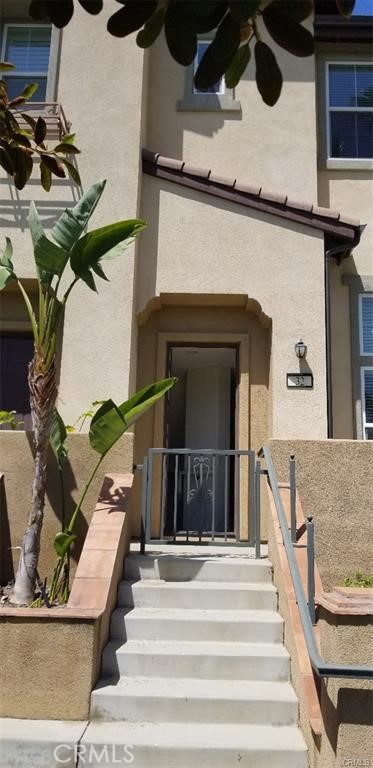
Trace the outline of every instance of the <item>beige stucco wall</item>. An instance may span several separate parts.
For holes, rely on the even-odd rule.
[[[335,754],[335,765],[350,765],[349,760],[354,759],[361,765],[369,765],[373,752],[373,682],[365,680],[335,679],[331,678],[321,682],[321,702],[326,731],[325,754]],[[371,666],[373,662],[372,627],[372,616],[338,616],[331,613],[321,606],[320,613],[321,652],[326,661]]]
[[[33,471],[33,461],[31,445],[32,433],[0,431],[0,471],[4,473],[5,491],[0,517],[1,537],[1,582],[5,583],[12,578],[18,562],[18,551],[9,547],[17,548],[20,544],[27,522],[30,506]],[[90,488],[85,500],[77,529],[78,538],[77,545],[72,548],[72,575],[73,575],[101,487],[103,478],[107,472],[122,474],[132,473],[133,457],[132,453],[133,441],[133,433],[126,433],[104,460],[98,473]],[[97,454],[90,448],[87,435],[81,434],[68,434],[67,441],[69,456],[64,472],[65,484],[65,497],[67,520],[71,514],[97,459]],[[54,457],[50,454],[45,513],[38,570],[41,578],[50,577],[56,561],[56,556],[53,546],[54,535],[61,529],[61,502],[59,480]]]
[[[317,562],[325,591],[330,589],[334,586],[342,583],[343,579],[359,571],[370,574],[372,558],[373,510],[372,488],[373,484],[373,444],[366,441],[333,440],[317,441],[280,441],[272,440],[270,446],[279,481],[289,481],[288,463],[291,452],[295,454],[297,465],[297,486],[305,516],[313,515],[315,524],[315,541]]]
[[[241,112],[177,111],[176,105],[184,96],[185,70],[171,59],[162,34],[150,52],[149,93],[149,105],[147,125],[147,147],[164,155],[179,158],[203,167],[213,168],[216,172],[268,188],[276,192],[285,192],[300,199],[316,200],[316,163],[315,69],[313,57],[296,59],[270,41],[284,76],[284,84],[280,99],[274,108],[266,106],[259,95],[255,81],[255,64],[253,55],[247,70],[235,91],[235,99],[241,103]],[[268,40],[268,34],[260,19],[258,25],[263,40]],[[307,23],[312,27],[311,17]]]
[[[140,243],[137,289],[137,311],[142,312],[152,298],[161,294],[193,294],[202,298],[204,294],[246,294],[259,303],[263,311],[272,321],[271,374],[272,410],[272,432],[273,436],[323,438],[326,434],[323,241],[321,233],[290,223],[279,223],[278,219],[209,198],[201,193],[174,186],[168,182],[147,177],[143,181],[142,211],[150,224]],[[314,373],[314,388],[310,390],[287,390],[285,373],[299,371],[299,363],[294,352],[294,345],[302,336],[308,346],[307,362],[303,368]]]
[[[76,135],[76,143],[82,151],[78,163],[84,190],[96,181],[104,178],[108,180],[105,192],[91,222],[91,227],[97,227],[117,220],[136,217],[138,213],[138,192],[141,131],[141,111],[143,80],[143,52],[130,40],[119,40],[108,35],[105,28],[106,20],[118,7],[114,0],[109,0],[99,18],[86,13],[77,2],[73,22],[62,32],[56,100],[61,103]],[[110,397],[120,402],[126,398],[130,373],[134,266],[135,249],[132,245],[118,261],[108,262],[107,271],[111,283],[98,280],[98,295],[91,292],[85,284],[78,285],[71,294],[65,322],[61,366],[59,408],[66,421],[71,422],[95,400]],[[1,199],[1,240],[7,234],[13,241],[17,271],[23,277],[34,277],[34,271],[30,236],[27,230],[27,216],[30,200],[34,200],[47,230],[65,207],[71,207],[78,200],[78,189],[67,180],[54,180],[51,193],[44,192],[38,182],[38,171],[34,170],[35,179],[20,192],[16,192],[2,174],[0,179]]]

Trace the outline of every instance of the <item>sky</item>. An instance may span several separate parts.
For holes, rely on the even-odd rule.
[[[356,0],[353,15],[373,15],[373,0]]]

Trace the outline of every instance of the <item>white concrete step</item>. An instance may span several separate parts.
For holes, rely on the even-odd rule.
[[[82,768],[90,757],[90,768],[104,764],[108,768],[123,764],[123,758],[131,754],[134,758],[132,764],[138,768],[190,768],[194,766],[201,768],[271,768],[307,768],[307,754],[304,741],[298,729],[292,726],[275,727],[268,725],[245,725],[193,723],[189,724],[177,723],[128,723],[119,721],[112,723],[91,722],[82,738],[82,746],[86,746],[85,762],[79,760],[77,768]],[[107,760],[95,760],[91,748],[95,748],[96,753],[106,747]],[[128,752],[123,752],[127,744]]]
[[[91,719],[111,720],[193,723],[222,723],[245,724],[252,723],[278,725],[296,725],[298,713],[298,703],[293,689],[288,682],[223,680],[205,680],[201,683],[199,679],[179,678],[136,677],[138,678],[121,678],[117,684],[106,684],[102,681],[92,693],[91,704]]]
[[[119,584],[118,595],[118,606],[127,607],[154,607],[177,608],[181,606],[186,609],[192,608],[228,610],[239,609],[266,609],[275,610],[277,606],[277,595],[276,590],[272,583],[254,583],[206,581],[175,582],[146,579],[134,582],[123,581]]]
[[[160,579],[166,581],[201,581],[236,582],[251,583],[255,582],[268,583],[272,581],[272,568],[269,560],[265,558],[258,560],[243,555],[231,556],[224,555],[224,549],[222,546],[220,555],[205,555],[197,554],[193,555],[175,554],[152,554],[142,555],[135,553],[129,554],[124,561],[124,579],[130,581]]]
[[[0,768],[59,768],[63,765],[67,768],[75,768],[77,764],[77,746],[85,731],[89,721],[32,720],[7,718],[0,718]]]
[[[242,643],[236,642],[232,643],[208,641],[204,642],[154,640],[150,639],[143,640],[130,640],[124,643],[111,640],[104,649],[102,664],[102,674],[107,677],[130,676],[184,677],[201,679],[262,680],[289,680],[289,654],[281,643]]]
[[[113,613],[111,619],[111,639],[128,639],[181,640],[239,642],[281,642],[283,638],[283,621],[277,612],[266,610],[225,611],[192,609],[136,608],[131,609],[117,608]]]

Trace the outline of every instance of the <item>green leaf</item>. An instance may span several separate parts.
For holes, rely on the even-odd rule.
[[[145,223],[140,220],[127,220],[108,225],[90,232],[85,235],[79,240],[75,244],[72,249],[70,259],[70,264],[72,269],[77,276],[81,276],[95,264],[108,252],[118,244],[137,234],[144,229]]]
[[[93,184],[81,198],[74,208],[65,210],[50,232],[53,238],[65,251],[70,251],[73,246],[78,240],[94,211],[101,197],[106,185],[106,180]],[[69,170],[66,160],[65,165]]]
[[[346,17],[350,17],[352,15],[354,8],[355,4],[355,0],[336,0],[336,4],[339,12],[342,15]]]
[[[33,165],[32,157],[20,147],[14,145],[10,145],[8,150],[11,156],[12,161],[15,167],[14,181],[16,188],[20,190],[24,187],[30,176],[32,171]]]
[[[97,289],[94,278],[90,270],[86,270],[79,275],[79,276],[81,280],[86,283],[89,288],[95,292],[97,292]]]
[[[263,100],[268,106],[273,106],[277,101],[281,93],[283,78],[275,56],[269,46],[261,41],[257,41],[254,48],[256,67],[256,83]]]
[[[137,45],[141,48],[148,48],[153,44],[161,32],[165,18],[165,8],[159,8],[147,21],[143,29],[140,30],[137,35],[136,40]]]
[[[60,178],[65,178],[66,176],[64,169],[60,162],[57,161],[56,158],[46,153],[41,153],[41,157],[51,172],[53,174]]]
[[[80,4],[86,11],[92,15],[96,15],[100,13],[103,7],[103,0],[79,0]]]
[[[27,112],[22,112],[21,115],[22,117],[25,121],[31,128],[34,132],[35,130],[36,124],[36,120],[30,116]]]
[[[67,134],[63,136],[62,140],[61,140],[63,144],[70,144],[74,143],[76,134],[75,133],[73,134]]]
[[[52,176],[50,171],[43,161],[41,161],[40,166],[41,179],[41,183],[43,188],[46,192],[49,192],[51,187],[52,181]]]
[[[0,164],[8,174],[13,175],[15,168],[11,156],[8,151],[4,148],[0,146]]]
[[[234,53],[230,55],[227,59],[216,60],[214,56],[212,44],[210,44],[206,50],[199,64],[194,80],[195,85],[198,90],[206,90],[216,84],[228,69],[234,56]]]
[[[50,444],[59,466],[61,469],[63,463],[66,459],[68,454],[67,448],[65,444],[67,433],[65,425],[62,418],[56,408],[54,410],[49,439]]]
[[[37,119],[34,131],[34,136],[36,144],[39,146],[42,144],[46,136],[47,130],[47,126],[45,121],[40,115]]]
[[[8,71],[13,70],[15,69],[15,65],[9,62],[1,61],[0,62],[0,71]]]
[[[229,12],[221,22],[218,28],[211,46],[213,55],[216,60],[226,60],[229,56],[234,55],[240,44],[240,25]]]
[[[6,267],[0,264],[0,291],[4,289],[8,283],[14,279],[15,279],[13,271]]]
[[[301,22],[305,20],[312,13],[313,9],[313,4],[312,0],[296,0],[296,2],[293,0],[278,0],[282,11],[293,18],[297,22]]]
[[[235,88],[239,82],[251,58],[251,51],[248,43],[239,48],[236,52],[230,65],[225,74],[225,83],[228,88]]]
[[[60,275],[65,267],[67,259],[67,252],[47,238],[45,234],[35,206],[31,201],[28,220],[34,249],[34,256],[37,267],[51,274]]]
[[[89,436],[91,447],[101,455],[107,453],[110,449],[131,425],[171,388],[176,382],[176,378],[169,378],[157,382],[146,387],[139,391],[131,398],[118,406],[110,399],[106,401],[98,410],[91,421]]]
[[[269,5],[262,12],[264,22],[272,38],[278,45],[294,55],[300,57],[306,57],[314,54],[314,39],[312,35],[306,28],[302,26],[289,15],[283,11],[277,0],[275,0]]]
[[[218,0],[218,2],[210,4],[210,8],[209,13],[204,14],[195,12],[193,23],[195,30],[199,35],[216,29],[228,9],[228,4],[227,0]],[[189,13],[192,13],[191,5],[196,7],[197,3],[191,3],[191,0],[186,0],[186,6]],[[198,8],[204,3],[199,0],[198,3]]]
[[[53,547],[56,552],[58,557],[62,558],[65,556],[71,545],[76,539],[78,535],[67,532],[63,532],[61,531],[55,535]]]
[[[126,2],[125,6],[112,15],[107,24],[107,28],[110,34],[117,37],[124,37],[140,29],[156,10],[157,4],[156,0],[131,0],[131,2]]]
[[[191,16],[182,4],[177,2],[172,2],[168,4],[165,20],[165,36],[170,53],[174,60],[183,66],[187,66],[193,62],[197,52],[197,33]]]
[[[77,169],[73,164],[66,160],[66,158],[61,159],[61,161],[65,166],[67,170],[69,175],[76,185],[81,186],[81,181],[79,173]]]
[[[253,17],[257,12],[259,8],[261,0],[231,0],[230,4],[230,12],[233,18],[239,23],[244,22]]]
[[[38,21],[42,21],[47,18],[48,18],[47,13],[47,4],[46,0],[32,0],[28,10],[29,14],[33,20]]]
[[[34,94],[37,90],[38,89],[38,85],[37,83],[33,83],[25,86],[20,95],[21,96],[26,100],[29,100]]]
[[[98,262],[97,264],[93,265],[92,270],[100,277],[106,281],[109,281],[108,277],[105,274],[102,268]]]
[[[58,0],[58,2],[48,0],[47,5],[47,12],[50,19],[55,26],[59,28],[63,28],[68,24],[72,17],[74,11],[73,0]]]
[[[25,98],[21,96],[18,96],[9,101],[9,107],[14,107],[25,103],[26,99]]]
[[[53,151],[57,153],[70,154],[80,154],[80,150],[75,146],[69,143],[63,143],[63,142],[54,147]]]

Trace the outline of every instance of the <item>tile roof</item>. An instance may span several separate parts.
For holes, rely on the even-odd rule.
[[[166,157],[144,148],[142,152],[143,172],[199,191],[231,201],[243,206],[262,211],[266,213],[300,223],[321,231],[335,238],[337,242],[344,241],[351,244],[358,239],[362,228],[358,219],[347,216],[335,210],[288,197],[285,193],[273,193],[257,185],[247,183],[233,177],[229,178],[216,173],[211,169],[203,168],[179,159]]]

